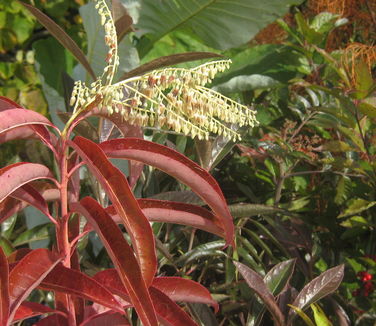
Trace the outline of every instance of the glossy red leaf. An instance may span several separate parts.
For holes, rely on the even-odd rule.
[[[32,249],[28,248],[21,248],[13,252],[7,257],[8,263],[14,267],[16,265],[14,264],[20,261],[20,260],[32,251]]]
[[[245,280],[248,285],[260,298],[273,317],[276,325],[279,326],[284,325],[284,317],[274,298],[274,297],[264,282],[263,278],[257,273],[251,269],[247,266],[238,262],[234,262],[236,267]]]
[[[131,302],[135,308],[141,320],[145,326],[153,325],[157,325],[157,321],[155,313],[148,290],[142,275],[141,270],[132,249],[124,238],[123,234],[117,225],[100,205],[93,198],[85,197],[80,202],[80,204],[72,204],[70,209],[83,215],[93,227],[99,236],[115,266],[122,283],[127,290]]]
[[[151,284],[157,269],[157,262],[153,232],[149,223],[138,204],[131,190],[125,177],[120,170],[115,167],[109,160],[97,144],[81,137],[75,137],[74,142],[70,142],[71,146],[76,150],[78,154],[87,165],[89,169],[96,177],[106,192],[120,217],[131,238],[141,270],[142,274],[147,286]]]
[[[233,244],[234,230],[233,221],[223,194],[216,180],[204,169],[180,153],[165,146],[140,139],[131,138],[125,139],[116,139],[107,141],[99,144],[103,151],[110,157],[114,158],[133,159],[155,167],[173,176],[190,187],[210,206],[215,214],[219,217],[225,231],[227,244]]]
[[[211,212],[204,208],[194,205],[177,202],[159,200],[149,199],[137,199],[138,202],[143,212],[150,222],[162,222],[180,224],[193,227],[224,237],[224,232],[217,217]],[[122,222],[113,206],[110,206],[105,209],[117,223],[122,223]]]
[[[27,204],[9,196],[10,197],[5,198],[1,203],[0,201],[0,223],[1,223],[27,206]]]
[[[63,317],[64,316],[53,314],[55,315],[52,315],[42,319],[33,325],[34,326],[69,326],[69,324],[67,318]]]
[[[45,166],[40,164],[32,163],[28,163],[22,162],[20,163],[16,163],[6,167],[0,169],[0,184],[2,185],[0,189],[0,202],[9,195],[17,189],[29,182],[34,180],[46,178],[51,179],[53,178],[53,176],[49,169]]]
[[[218,311],[218,304],[212,297],[209,291],[203,286],[197,282],[179,277],[158,277],[153,280],[152,286],[167,295],[171,300],[176,301],[188,302],[197,303],[203,303],[208,304],[213,306],[216,312]]]
[[[37,19],[65,48],[71,52],[74,56],[83,66],[89,73],[94,80],[96,80],[96,76],[89,63],[86,57],[80,48],[75,42],[64,30],[45,14],[33,6],[23,2],[19,2],[24,6],[30,11],[30,13],[34,15]]]
[[[11,197],[12,197],[25,202],[30,205],[33,206],[39,210],[51,219],[53,219],[49,212],[48,206],[45,200],[41,194],[32,186],[28,184],[25,184],[11,193]]]
[[[8,318],[10,310],[9,286],[9,268],[8,264],[7,259],[1,247],[0,248],[0,296],[1,294],[0,303],[0,324],[3,325],[7,325],[8,323]]]
[[[20,260],[9,273],[9,282],[10,304],[10,319],[12,319],[19,305],[26,299],[33,289],[37,287],[50,271],[55,267],[58,262],[62,260],[62,257],[46,249],[37,249],[32,251]]]
[[[25,301],[18,308],[16,312],[14,317],[13,322],[18,321],[19,321],[32,317],[44,314],[48,314],[55,313],[60,314],[66,317],[66,315],[64,312],[49,308],[48,306],[44,305],[38,303]]]
[[[158,318],[164,326],[199,326],[196,322],[192,320],[190,316],[175,303],[166,295],[162,292],[154,287],[150,287],[150,292],[154,305],[156,312],[157,310]]]
[[[95,280],[79,271],[67,268],[60,264],[59,264],[41,281],[40,287],[45,289],[57,291],[81,297],[91,301],[94,301],[121,313],[123,312],[122,306],[108,290]]]
[[[6,97],[0,96],[0,112],[6,110],[18,108],[21,106],[12,100]]]
[[[130,325],[126,318],[120,314],[119,313],[109,312],[104,312],[106,313],[99,314],[92,316],[88,319],[79,325],[81,326],[130,326]]]

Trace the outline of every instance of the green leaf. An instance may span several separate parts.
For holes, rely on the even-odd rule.
[[[325,314],[324,312],[318,304],[313,304],[312,303],[311,308],[313,312],[315,321],[317,325],[318,326],[332,326],[332,324]]]
[[[311,23],[310,22],[310,27],[319,33],[324,34],[328,33],[336,27],[335,23],[340,16],[338,14],[334,14],[329,12],[322,12],[315,16]]]
[[[345,152],[353,150],[353,149],[348,143],[341,141],[331,141],[324,143],[322,146],[323,150],[334,152]]]
[[[364,217],[360,216],[353,216],[339,224],[342,226],[348,228],[359,227],[368,226],[369,224],[367,220]]]
[[[294,310],[304,321],[307,326],[316,326],[313,322],[308,316],[308,315],[304,313],[302,309],[299,308],[289,304],[287,305]]]
[[[337,218],[341,218],[357,214],[370,208],[376,205],[376,201],[369,201],[359,198],[355,198],[350,201],[347,208],[341,214],[337,216]]]
[[[255,0],[245,0],[241,1],[235,0],[222,1],[216,0],[181,0],[167,1],[143,0],[139,22],[137,26],[143,33],[147,33],[148,43],[141,44],[140,48],[142,56],[148,52],[150,46],[165,35],[175,30],[184,28],[192,31],[207,44],[212,47],[220,49],[226,49],[244,44],[250,40],[258,31],[286,13],[291,5],[300,3],[303,1],[295,0],[266,0],[262,2]]]
[[[256,216],[262,214],[269,214],[280,213],[284,211],[282,209],[271,206],[264,205],[258,204],[234,204],[229,206],[232,216],[237,218],[246,217]]]
[[[362,101],[358,106],[359,110],[364,114],[370,118],[376,118],[376,106],[365,101]]]
[[[47,240],[49,239],[49,227],[52,223],[48,223],[44,224],[41,224],[34,227],[20,234],[13,243],[14,246],[18,246],[22,245],[29,244],[36,241]]]
[[[355,86],[357,93],[353,94],[356,99],[362,99],[366,98],[375,87],[375,83],[373,79],[372,75],[368,68],[367,64],[363,61],[358,61],[360,62],[357,62],[354,69],[355,69]]]
[[[304,16],[299,12],[295,14],[295,19],[298,25],[298,27],[299,31],[308,42],[310,44],[318,44],[322,41],[323,37],[321,33],[319,33],[314,29],[309,26]]]
[[[275,296],[279,295],[288,284],[292,276],[294,270],[296,259],[292,259],[279,263],[276,265],[265,275],[264,280],[265,283],[273,295]]]

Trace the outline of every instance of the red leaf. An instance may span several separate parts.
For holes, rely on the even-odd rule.
[[[37,303],[24,301],[19,307],[16,312],[14,317],[13,322],[23,320],[27,318],[44,314],[53,313],[57,313],[65,316],[67,315],[63,312],[49,308],[48,306]]]
[[[1,223],[15,214],[19,211],[23,209],[27,206],[27,204],[9,196],[10,197],[5,198],[0,204],[0,223]]]
[[[162,292],[154,287],[150,287],[150,293],[156,310],[158,315],[158,318],[163,325],[168,326],[198,326],[197,323],[192,320],[190,316],[175,303],[166,295]]]
[[[199,303],[203,303],[208,304],[213,306],[216,312],[218,311],[218,303],[212,299],[210,292],[204,287],[200,284],[196,282],[191,280],[178,277],[158,277],[154,279],[152,286],[167,295],[171,300],[176,301],[188,302]]]
[[[20,105],[15,102],[12,100],[6,97],[0,96],[0,112],[3,111],[11,109],[20,108]]]
[[[46,166],[39,164],[34,163],[30,163],[20,162],[0,169],[0,184],[2,185],[0,189],[0,202],[14,191],[22,186],[27,183],[34,180],[39,179],[45,178],[52,179],[53,177],[50,171]]]
[[[32,251],[20,260],[17,264],[11,271],[9,275],[10,308],[10,320],[12,320],[17,309],[22,302],[26,299],[33,289],[37,287],[40,283],[62,258],[56,254],[46,249],[37,249]]]
[[[157,269],[157,263],[154,240],[154,235],[147,219],[142,212],[131,190],[125,177],[120,170],[113,166],[98,145],[82,137],[75,137],[74,142],[70,142],[71,146],[76,150],[78,154],[87,165],[91,172],[94,174],[105,190],[119,215],[122,219],[123,223],[131,238],[140,266],[143,277],[147,286],[151,284]]]
[[[32,326],[69,326],[67,318],[64,318],[63,316],[55,314],[42,319]]]
[[[81,326],[130,326],[129,322],[122,315],[118,313],[109,312],[105,312],[105,313],[95,315],[91,317],[79,325]]]
[[[118,302],[110,292],[95,280],[79,271],[67,268],[60,264],[58,264],[52,271],[52,272],[43,279],[40,286],[45,289],[57,291],[85,298],[85,299],[99,303],[114,310],[122,313],[123,311],[122,305]]]
[[[33,206],[38,209],[44,214],[52,220],[54,218],[50,215],[47,203],[46,202],[42,195],[32,186],[28,184],[26,184],[21,187],[17,189],[13,192],[11,193],[11,197],[21,200]]]
[[[110,157],[115,158],[133,159],[158,168],[163,171],[173,176],[190,187],[211,207],[215,214],[219,217],[225,231],[227,244],[233,244],[234,228],[231,215],[222,192],[216,180],[205,170],[195,163],[176,151],[162,145],[139,139],[131,138],[125,139],[116,139],[107,141],[100,144],[101,149]]]
[[[8,325],[8,318],[10,309],[9,286],[9,268],[8,264],[7,259],[1,247],[0,248],[0,296],[1,294],[0,301],[0,324],[3,325]]]
[[[71,209],[83,215],[94,228],[100,238],[115,266],[120,278],[128,293],[129,297],[141,320],[145,326],[152,325],[157,325],[157,321],[151,300],[138,263],[131,248],[128,244],[119,228],[102,207],[93,199],[89,197],[84,197],[79,204],[72,204]]]
[[[218,218],[211,212],[204,208],[194,205],[177,202],[151,199],[137,199],[138,202],[143,212],[150,222],[162,222],[180,224],[194,227],[224,237],[224,232]],[[113,206],[110,206],[106,208],[107,213],[118,223],[122,223],[122,221],[117,214]]]

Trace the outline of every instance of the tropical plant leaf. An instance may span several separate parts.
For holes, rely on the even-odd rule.
[[[48,316],[42,319],[35,324],[33,325],[38,326],[52,326],[50,325],[59,326],[69,326],[68,319],[60,315],[53,314],[55,315]]]
[[[109,157],[116,158],[121,158],[137,160],[155,167],[173,176],[190,187],[211,207],[215,215],[219,217],[226,235],[226,240],[227,244],[233,244],[233,240],[234,228],[231,215],[228,208],[223,194],[216,180],[205,170],[198,165],[181,154],[165,146],[139,139],[131,138],[125,139],[116,139],[101,143],[100,147]]]
[[[177,0],[167,3],[157,3],[153,0],[143,0],[141,10],[140,18],[137,27],[145,33],[148,33],[147,38],[153,43],[168,33],[178,29],[185,28],[191,29],[193,33],[203,40],[205,44],[220,49],[226,49],[238,46],[247,42],[262,29],[277,18],[283,16],[288,10],[291,5],[301,3],[301,1],[285,0],[269,0],[261,2],[254,0],[245,0],[241,2],[234,0],[224,2],[216,0],[202,0],[198,1],[188,0]],[[150,46],[146,47],[140,47],[142,57],[146,53]]]
[[[67,317],[65,313],[61,311],[49,308],[48,306],[33,302],[25,301],[18,308],[16,312],[14,317],[13,322],[19,321],[32,317],[40,315],[55,313],[60,314],[65,317]]]
[[[248,217],[254,216],[262,214],[267,214],[280,213],[284,211],[282,209],[271,206],[264,205],[258,204],[234,204],[229,206],[230,211],[233,216],[237,218]]]
[[[208,257],[218,256],[222,256],[226,257],[226,254],[222,249],[225,243],[221,240],[217,241],[214,241],[202,244],[197,246],[191,250],[185,253],[175,261],[175,263],[181,265],[181,266],[190,264],[192,262],[198,259]]]
[[[9,268],[8,264],[7,259],[2,248],[0,246],[0,293],[1,297],[0,306],[0,319],[1,325],[8,325],[8,318],[10,310],[10,305],[9,282]]]
[[[129,322],[126,320],[124,316],[118,313],[110,312],[106,312],[104,313],[95,315],[95,316],[89,318],[79,325],[82,326],[130,326]]]
[[[27,8],[31,14],[33,14],[42,25],[62,44],[65,48],[71,52],[74,56],[85,68],[89,73],[94,81],[96,78],[96,76],[85,56],[79,47],[67,33],[49,17],[33,6],[23,2],[20,2],[23,6]]]
[[[174,65],[185,62],[218,57],[221,57],[221,55],[216,53],[208,52],[188,52],[184,53],[179,53],[160,57],[142,65],[126,73],[121,77],[121,81],[132,77],[139,76],[147,72],[169,66]]]
[[[142,276],[142,271],[135,257],[132,249],[128,244],[119,228],[106,212],[95,200],[90,197],[86,197],[77,204],[73,204],[72,209],[84,216],[95,229],[113,262],[120,278],[129,295],[130,299],[136,310],[143,324],[149,326],[158,324],[152,302],[147,288],[147,284]],[[154,262],[149,262],[150,269],[154,272]],[[149,266],[143,265],[147,268]]]
[[[46,249],[37,249],[32,251],[22,258],[12,269],[9,274],[9,286],[10,308],[10,315],[9,319],[12,320],[18,308],[25,299],[26,299],[33,289],[35,289],[46,276],[62,259],[62,257]]]
[[[312,304],[311,306],[312,312],[313,310],[314,319],[317,325],[320,326],[333,326],[332,324],[321,308],[318,304]]]
[[[33,163],[29,163],[19,162],[0,169],[0,183],[2,186],[0,190],[0,202],[9,195],[16,190],[25,184],[31,181],[44,178],[53,179],[53,177],[49,169],[45,166],[40,164]]]
[[[276,325],[284,325],[284,317],[275,300],[272,294],[267,287],[264,282],[261,276],[242,263],[234,262],[235,265],[247,283],[250,288],[257,294],[266,306],[266,307],[272,315]]]
[[[313,322],[309,317],[307,314],[305,314],[303,310],[299,308],[292,305],[289,305],[293,310],[294,311],[302,318],[307,326],[316,326]]]
[[[336,290],[340,284],[343,278],[344,274],[344,265],[340,265],[324,272],[320,275],[307,284],[300,292],[292,304],[292,306],[302,310],[312,304],[324,297],[330,294]],[[290,325],[295,315],[294,311],[290,309],[288,320],[288,324]]]
[[[213,88],[214,90],[225,94],[243,92],[259,89],[261,90],[263,89],[276,88],[280,83],[276,80],[268,76],[257,74],[252,74],[250,75],[242,75],[234,77],[224,83],[217,85]]]
[[[295,265],[296,259],[292,259],[279,263],[276,265],[265,275],[264,280],[265,283],[273,295],[276,296],[280,294],[285,288],[288,284],[293,274],[294,269]]]
[[[153,232],[147,219],[142,212],[132,192],[124,175],[115,167],[110,162],[99,146],[89,140],[80,137],[76,137],[73,142],[70,142],[71,146],[76,150],[78,154],[88,166],[89,169],[96,177],[106,192],[120,217],[130,236],[138,259],[144,280],[149,287],[155,274],[157,266]]]

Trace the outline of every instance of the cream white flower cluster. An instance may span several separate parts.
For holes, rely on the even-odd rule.
[[[241,126],[247,125],[252,127],[257,123],[254,111],[204,86],[211,82],[216,74],[227,69],[232,61],[224,60],[208,62],[193,69],[169,68],[157,70],[113,84],[112,80],[119,63],[117,53],[117,39],[114,24],[109,10],[104,0],[97,0],[97,9],[102,18],[102,22],[105,28],[106,42],[109,48],[107,59],[108,64],[101,78],[91,84],[90,88],[86,87],[84,83],[76,82],[71,99],[71,105],[75,104],[75,111],[82,110],[99,95],[103,98],[100,108],[107,114],[120,113],[129,123],[144,126],[154,127],[160,129],[168,129],[200,139],[208,139],[211,134],[218,134],[236,141],[240,139],[240,135],[228,126],[234,124]]]

